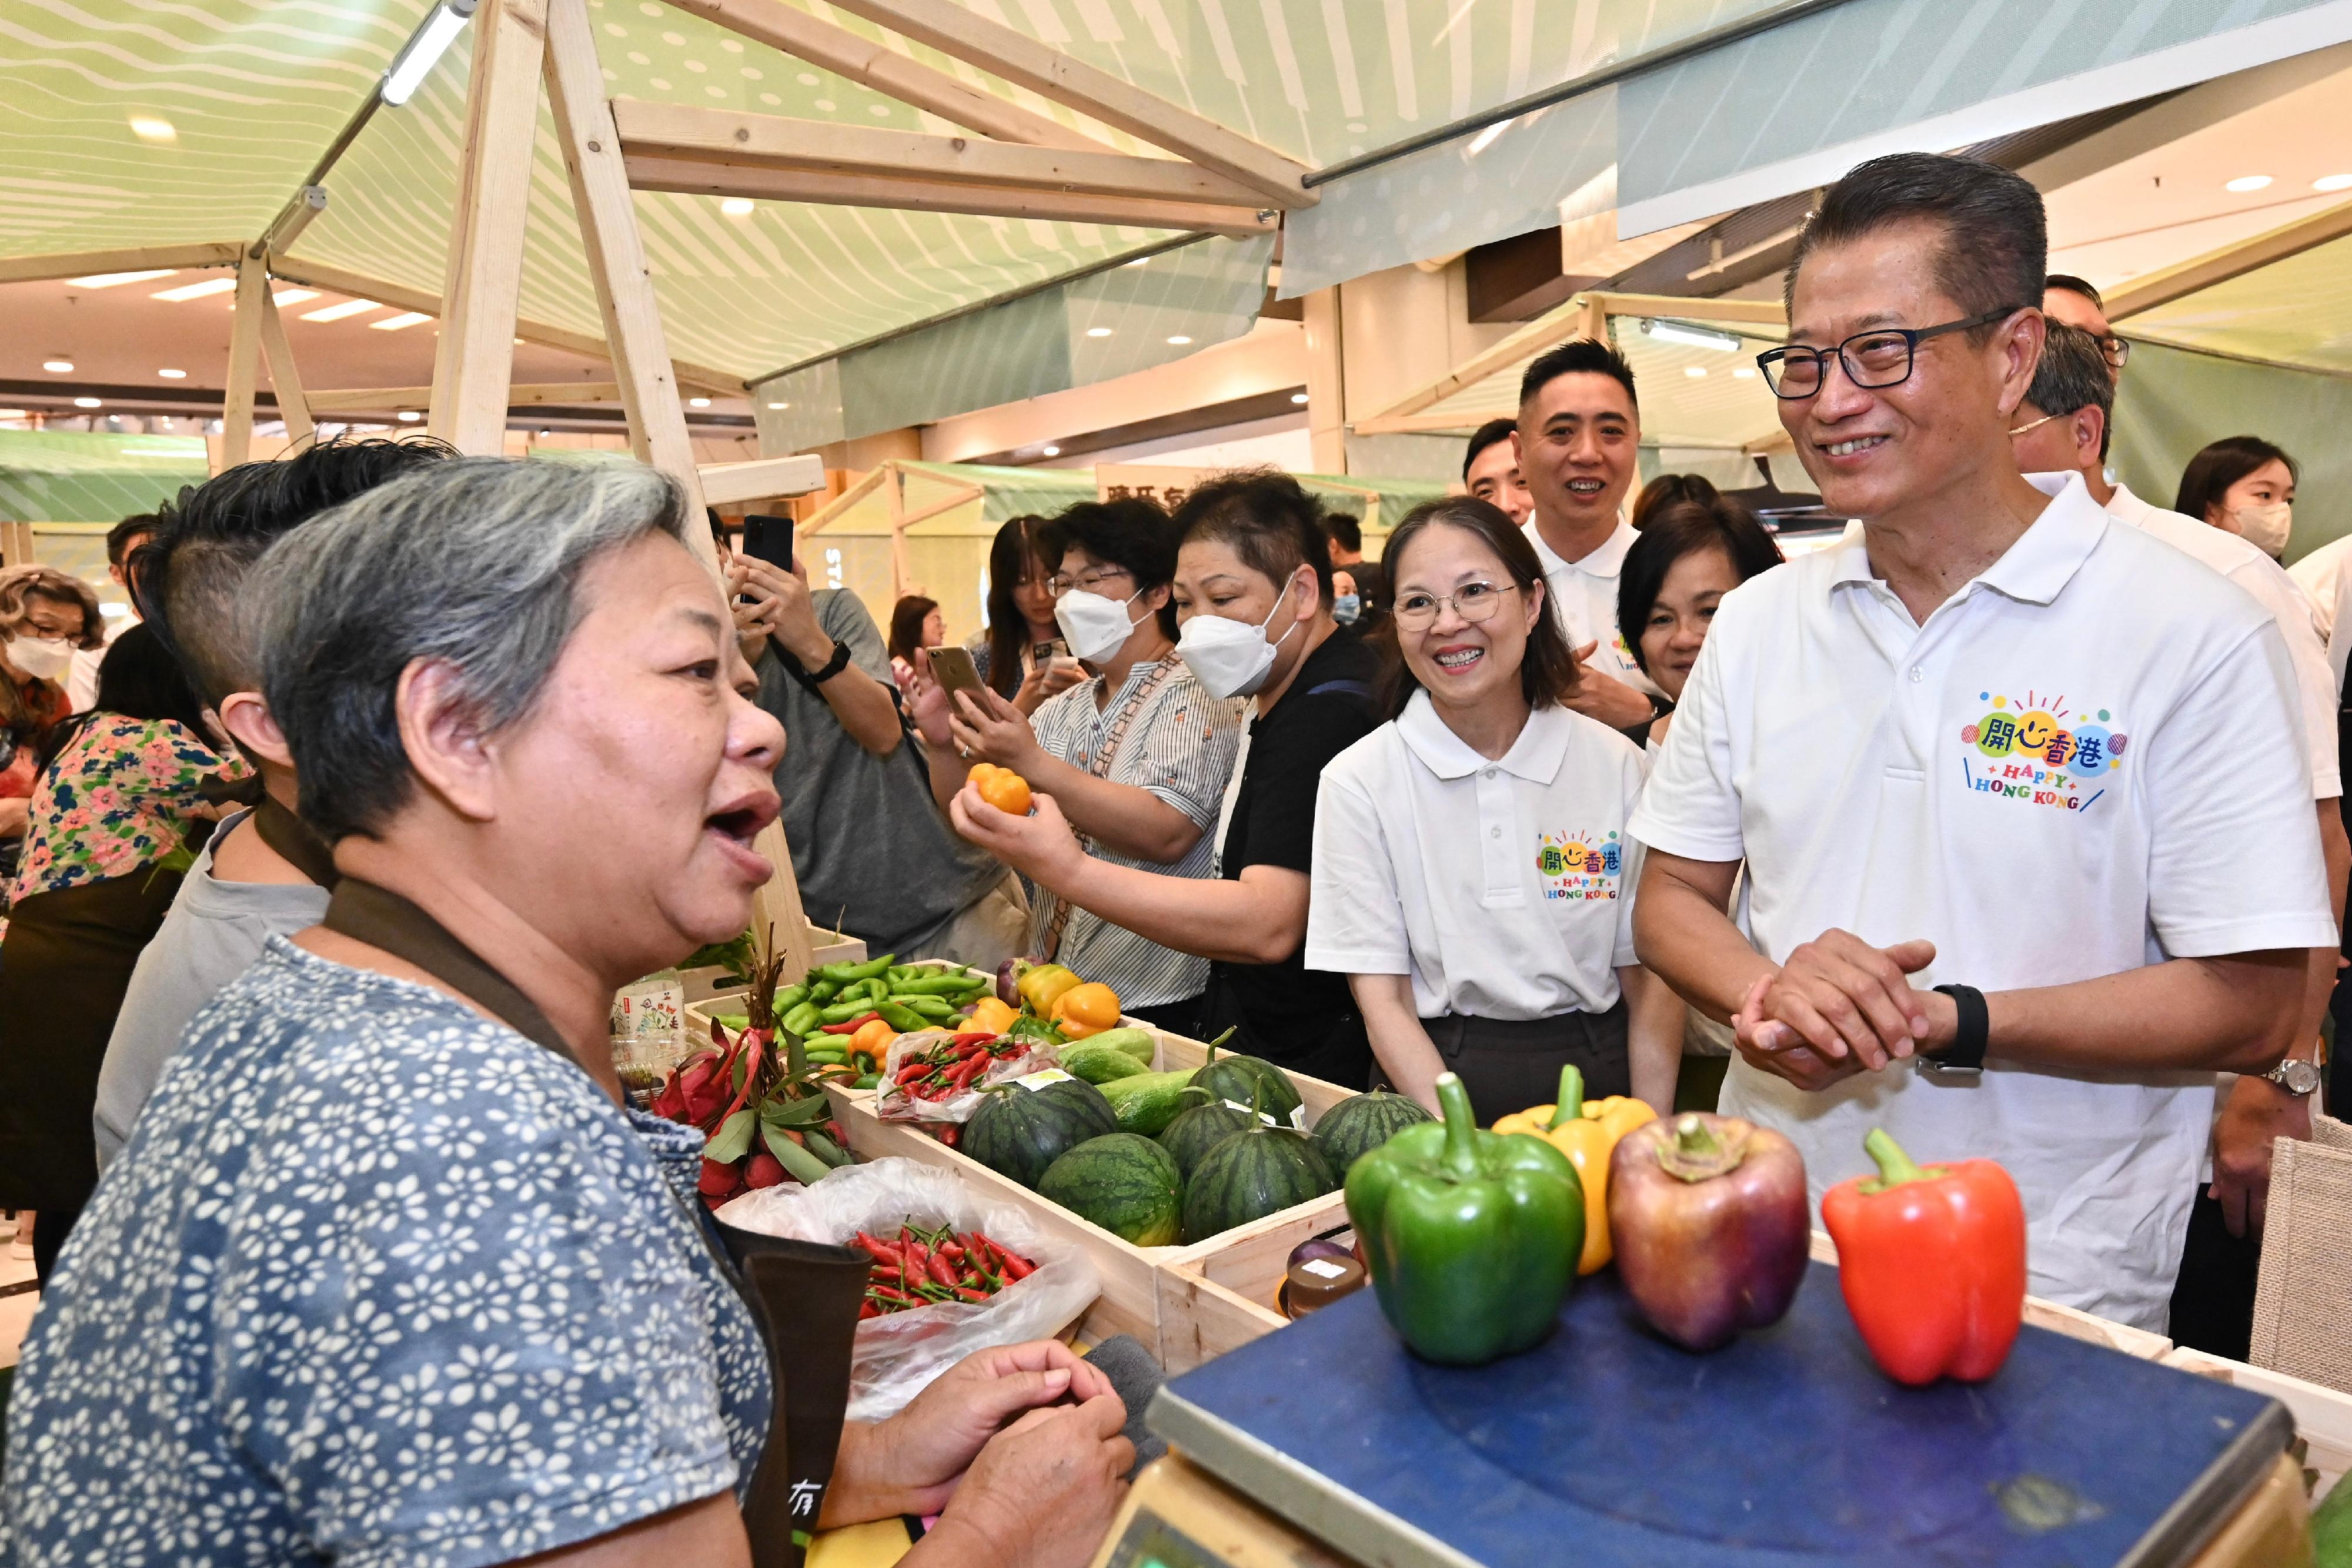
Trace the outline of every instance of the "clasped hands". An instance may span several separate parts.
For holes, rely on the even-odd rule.
[[[1948,1044],[1955,1036],[1957,1010],[1950,998],[1913,988],[1907,977],[1926,967],[1936,956],[1933,943],[1914,939],[1878,949],[1845,930],[1832,929],[1794,949],[1778,969],[1759,976],[1733,1016],[1736,1045],[1748,1063],[1810,1091],[1825,1089],[1847,1078]]]

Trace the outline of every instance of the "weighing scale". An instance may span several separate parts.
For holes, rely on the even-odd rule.
[[[2242,1541],[2248,1515],[2277,1513],[2284,1530],[2223,1560],[2273,1564],[2302,1528],[2277,1479],[2293,1424],[2277,1401],[2028,1326],[2001,1373],[1984,1385],[1903,1389],[1876,1371],[1852,1325],[1832,1265],[1813,1264],[1786,1320],[1706,1356],[1682,1352],[1644,1327],[1612,1270],[1581,1281],[1544,1345],[1481,1369],[1439,1368],[1406,1353],[1367,1290],[1173,1380],[1154,1398],[1146,1421],[1181,1452],[1145,1472],[1098,1563],[1106,1568],[1503,1568],[1572,1562],[1601,1568],[1845,1568],[1864,1563],[2044,1568],[2164,1568],[2193,1563],[2223,1527]]]

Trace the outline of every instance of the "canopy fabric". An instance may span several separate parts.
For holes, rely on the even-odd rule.
[[[2126,319],[2117,329],[2132,339],[2352,376],[2352,238],[2336,240]]]
[[[208,476],[206,442],[201,437],[149,436],[102,433],[0,430],[0,521],[113,523],[127,516],[152,511],[175,497],[184,486],[204,483]]]

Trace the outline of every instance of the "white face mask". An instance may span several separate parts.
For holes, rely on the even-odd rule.
[[[2292,528],[2292,507],[2290,503],[2276,502],[2233,508],[2231,517],[2242,537],[2273,558],[2281,556],[2288,541]]]
[[[1273,610],[1256,627],[1209,612],[1198,613],[1183,625],[1177,647],[1177,653],[1213,697],[1252,696],[1262,688],[1272,667],[1277,647],[1301,623],[1296,621],[1273,643],[1265,640],[1265,630],[1287,603],[1287,584]]]
[[[7,643],[8,659],[29,675],[54,681],[63,676],[69,668],[73,649],[62,639],[19,637]]]
[[[1142,592],[1140,589],[1120,602],[1086,590],[1074,590],[1060,596],[1055,601],[1055,619],[1075,657],[1097,664],[1117,653],[1137,624],[1129,619],[1126,608]]]

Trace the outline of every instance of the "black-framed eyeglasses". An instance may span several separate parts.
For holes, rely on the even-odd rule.
[[[2021,307],[2004,307],[1973,317],[1922,329],[1881,328],[1853,335],[1831,350],[1790,344],[1757,355],[1757,362],[1774,395],[1784,400],[1799,400],[1817,395],[1824,383],[1827,361],[1833,357],[1841,362],[1850,382],[1858,388],[1875,391],[1902,383],[1912,372],[1917,345],[1933,338],[1995,323],[2015,313]]]
[[[2125,368],[2129,359],[2132,346],[2130,341],[2111,334],[2096,340],[2105,361],[2113,370],[2119,371]]]

